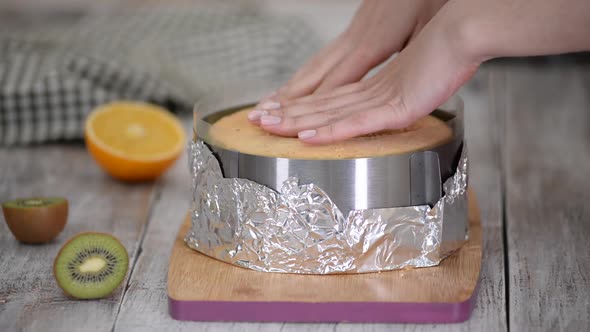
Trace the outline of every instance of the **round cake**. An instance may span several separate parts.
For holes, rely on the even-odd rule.
[[[450,141],[453,135],[452,129],[443,121],[433,116],[427,116],[420,119],[405,129],[383,131],[378,133],[352,138],[345,141],[327,145],[314,145],[306,144],[294,137],[283,137],[274,135],[249,122],[247,116],[252,109],[247,108],[223,117],[215,122],[211,127],[209,133],[209,142],[222,148],[248,154],[271,157],[298,159],[342,159],[375,157],[413,152],[439,146]]]

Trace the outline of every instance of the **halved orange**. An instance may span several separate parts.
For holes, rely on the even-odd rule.
[[[85,123],[85,138],[87,149],[99,165],[112,176],[123,181],[143,181],[155,179],[174,163],[184,149],[185,141],[185,131],[180,121],[170,113],[161,107],[147,103],[127,101],[117,101],[100,106],[91,112]]]

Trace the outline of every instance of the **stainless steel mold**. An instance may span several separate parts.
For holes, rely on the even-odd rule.
[[[433,206],[444,195],[443,184],[455,171],[461,154],[463,142],[463,101],[456,96],[431,114],[449,123],[455,135],[451,141],[435,148],[410,153],[380,157],[333,160],[313,160],[278,158],[253,155],[225,149],[211,144],[208,134],[212,123],[224,116],[248,106],[247,104],[219,111],[213,110],[197,105],[194,112],[194,137],[204,141],[212,151],[220,164],[224,177],[248,179],[278,191],[283,183],[290,177],[297,177],[302,185],[312,183],[322,188],[346,216],[350,210],[385,208],[424,205]]]

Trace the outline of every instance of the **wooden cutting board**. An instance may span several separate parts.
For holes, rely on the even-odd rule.
[[[257,272],[216,260],[191,249],[185,244],[183,239],[190,227],[190,219],[187,215],[174,244],[169,266],[168,281],[169,311],[173,319],[200,321],[266,321],[289,322],[337,322],[446,323],[465,321],[470,317],[475,302],[482,258],[482,242],[479,212],[474,195],[469,194],[469,214],[470,234],[468,242],[459,250],[436,267],[363,274],[317,275],[304,275]]]

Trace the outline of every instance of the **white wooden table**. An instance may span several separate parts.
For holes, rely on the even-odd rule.
[[[35,246],[19,244],[10,234],[4,222],[0,222],[0,331],[60,331],[65,330],[106,331],[380,331],[400,330],[417,331],[443,330],[482,331],[510,330],[521,331],[590,331],[590,100],[590,54],[522,60],[501,60],[484,65],[475,77],[461,92],[466,104],[466,133],[471,162],[471,184],[478,196],[482,212],[484,255],[480,292],[472,318],[466,323],[450,325],[321,324],[239,323],[198,323],[174,321],[167,314],[166,280],[168,257],[178,228],[189,206],[189,176],[184,157],[164,177],[151,184],[129,185],[116,182],[101,172],[80,143],[54,144],[30,147],[0,148],[0,201],[22,196],[39,195],[61,195],[70,199],[70,217],[67,227],[57,240],[47,245]],[[76,233],[90,230],[110,233],[119,237],[130,253],[130,272],[126,284],[110,297],[96,301],[75,301],[65,297],[52,278],[52,261],[63,242]],[[289,7],[270,4],[272,10],[309,13],[308,19],[327,39],[343,27],[351,14],[354,1],[323,3],[316,13],[308,0]],[[324,21],[321,14],[330,10],[331,5],[341,14]]]

